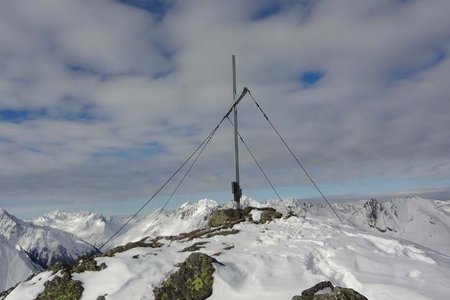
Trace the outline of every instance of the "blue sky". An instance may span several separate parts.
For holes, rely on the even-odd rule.
[[[129,214],[148,198],[204,138],[231,104],[231,54],[237,54],[238,88],[248,87],[327,195],[335,201],[364,197],[388,197],[416,194],[450,199],[450,139],[449,96],[450,2],[443,0],[430,2],[389,0],[377,1],[218,1],[165,1],[127,0],[61,1],[55,2],[18,0],[0,3],[0,206],[21,217],[33,217],[51,209],[100,211],[110,214]],[[241,133],[283,196],[314,200],[318,196],[249,99],[244,99],[239,107]],[[174,208],[184,201],[207,197],[222,201],[231,199],[229,187],[234,175],[231,127],[224,123],[171,204]],[[245,194],[264,201],[275,197],[249,155],[241,148],[242,186]],[[169,192],[168,188],[148,209],[158,208]]]

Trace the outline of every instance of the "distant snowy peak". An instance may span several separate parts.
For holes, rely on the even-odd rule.
[[[8,212],[5,210],[1,208],[0,209],[0,220],[4,220],[4,222],[14,223],[18,223],[21,221],[13,215]]]
[[[218,208],[218,203],[212,200],[206,199],[201,199],[201,200],[194,202],[186,202],[180,206],[181,207],[173,211],[174,214],[183,218],[189,217],[195,215],[201,215],[210,213],[213,210]]]
[[[108,226],[111,222],[110,218],[105,217],[101,214],[83,211],[81,212],[70,213],[57,210],[58,211],[53,211],[33,220],[33,223],[37,225],[46,226],[59,229],[73,234],[93,244],[95,243],[99,236],[108,234],[112,231]]]
[[[99,213],[85,212],[79,212],[71,213],[59,211],[55,212],[52,212],[41,217],[37,218],[32,222],[35,224],[44,225],[71,233],[88,242],[92,245],[98,246],[102,244],[119,228],[125,223],[128,218],[127,216],[118,216],[106,217]],[[137,216],[126,228],[119,233],[123,236],[145,218],[141,216]],[[121,238],[114,241],[122,242]]]
[[[79,257],[93,252],[94,248],[90,245],[76,236],[67,232],[45,226],[37,225],[30,222],[23,221],[10,214],[4,210],[0,210],[0,235],[6,238],[11,245],[20,246],[29,256],[32,261],[43,267],[46,267],[58,262],[65,263],[70,263]]]
[[[249,207],[257,207],[257,208],[265,206],[263,203],[259,202],[256,200],[245,195],[244,195],[241,197],[240,204],[242,208]],[[234,208],[236,205],[234,201],[229,201],[220,206],[222,207],[220,208]]]
[[[62,221],[60,222],[70,221],[74,219],[84,219],[99,220],[104,221],[105,217],[101,214],[87,211],[83,211],[71,213],[65,212],[60,210],[56,210],[48,213],[34,220],[34,222],[49,222],[47,221],[53,222]]]

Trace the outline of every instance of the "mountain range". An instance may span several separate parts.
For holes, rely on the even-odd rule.
[[[59,229],[38,225],[25,221],[19,219],[0,208],[0,220],[1,262],[1,267],[0,289],[2,290],[24,279],[34,272],[45,269],[57,263],[68,264],[73,263],[79,256],[88,255],[95,252],[95,248],[85,241],[75,235]]]
[[[353,287],[373,299],[402,299],[406,296],[416,299],[436,299],[450,292],[444,283],[433,290],[430,285],[450,280],[450,206],[448,202],[424,199],[418,197],[404,198],[381,202],[374,199],[332,204],[335,210],[343,220],[342,224],[327,206],[317,203],[304,203],[295,199],[286,199],[282,202],[272,200],[262,204],[245,196],[242,200],[243,207],[271,207],[287,216],[287,211],[296,216],[260,225],[245,222],[234,226],[239,233],[228,236],[203,238],[202,252],[218,255],[217,259],[228,268],[217,267],[212,299],[267,299],[292,296],[295,289],[300,289],[314,283],[317,279],[332,280],[337,284]],[[57,262],[69,264],[80,256],[93,253],[94,249],[103,243],[127,220],[126,216],[107,217],[98,213],[84,212],[69,213],[60,211],[54,211],[31,221],[22,221],[1,209],[0,214],[0,249],[1,253],[0,290],[6,289]],[[114,257],[96,259],[98,264],[103,262],[109,267],[95,274],[81,273],[75,276],[83,283],[85,300],[99,296],[108,295],[105,299],[153,299],[151,289],[160,283],[187,254],[181,251],[187,246],[185,241],[164,242],[160,249],[136,248]],[[214,201],[205,199],[192,203],[187,202],[177,209],[170,211],[156,211],[148,215],[137,216],[102,252],[126,243],[140,241],[143,237],[170,236],[206,227],[211,213],[215,210],[234,206],[231,202],[220,205]],[[22,283],[8,295],[6,299],[35,299],[23,296],[30,293],[30,285],[38,292],[54,274],[43,272]],[[389,289],[385,294],[376,294],[376,286]],[[113,277],[115,284],[106,284]]]

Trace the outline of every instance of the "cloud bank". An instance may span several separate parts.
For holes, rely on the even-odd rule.
[[[365,182],[404,181],[449,184],[450,112],[450,60],[450,2],[445,0],[425,1],[384,0],[380,1],[333,0],[313,1],[85,1],[16,0],[0,2],[0,201],[22,205],[64,205],[76,201],[87,206],[97,201],[142,199],[151,194],[205,137],[232,103],[231,74],[231,54],[237,54],[238,70],[238,89],[248,86],[295,151],[323,186]],[[275,183],[281,186],[306,186],[307,182],[250,101],[246,99],[239,107],[241,133]],[[181,193],[229,190],[234,170],[231,126],[224,124],[192,172]],[[248,154],[241,152],[242,186],[255,189],[267,186]]]

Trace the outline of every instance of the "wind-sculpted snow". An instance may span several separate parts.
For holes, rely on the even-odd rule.
[[[20,220],[10,214],[4,210],[0,210],[0,235],[6,238],[11,245],[18,246],[26,252],[32,261],[44,268],[52,265],[58,262],[65,263],[71,263],[80,256],[92,253],[95,249],[90,245],[76,236],[61,230],[43,226],[36,225],[31,223]]]
[[[182,250],[196,243],[203,242],[199,251],[216,258],[222,264],[215,264],[213,294],[209,299],[289,299],[318,282],[328,280],[335,285],[352,288],[372,300],[429,299],[446,299],[450,293],[450,257],[405,240],[387,236],[378,230],[372,232],[362,231],[349,225],[343,225],[332,219],[311,216],[306,219],[299,217],[280,219],[265,224],[239,223],[233,227],[239,230],[236,234],[197,238],[192,240],[160,239],[161,247],[138,247],[129,249],[110,257],[96,257],[97,264],[105,263],[107,267],[101,271],[77,273],[73,275],[73,279],[83,282],[83,299],[94,299],[105,294],[107,299],[154,299],[153,290],[178,269],[177,264],[184,262],[191,252]],[[26,282],[18,286],[6,299],[11,300],[18,299],[22,300],[33,299],[41,290]],[[42,277],[42,281],[51,280],[45,276],[37,275]]]

